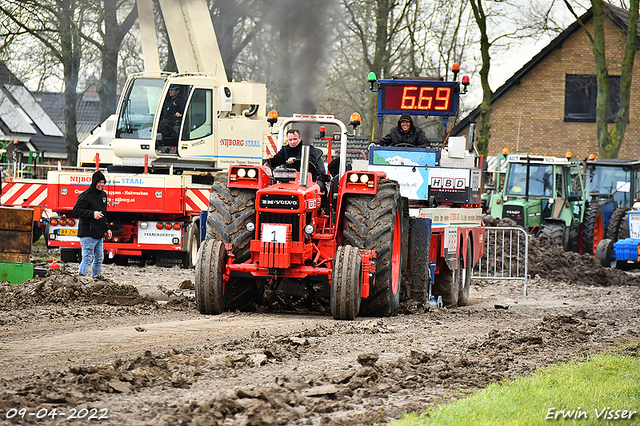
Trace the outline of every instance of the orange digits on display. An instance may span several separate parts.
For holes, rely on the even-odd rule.
[[[444,111],[449,110],[451,91],[451,87],[440,87],[436,88],[429,86],[421,87],[419,93],[415,93],[419,90],[417,86],[404,86],[400,108],[404,110],[432,110],[432,109]],[[435,96],[432,94],[435,90]]]
[[[451,90],[449,87],[441,87],[437,89],[436,96],[436,101],[443,101],[443,104],[440,106],[436,106],[435,109],[438,110],[445,110],[449,109],[449,105]]]
[[[401,105],[401,109],[415,109],[416,105],[416,97],[414,96],[410,96],[407,91],[413,91],[417,90],[417,86],[405,86],[403,90],[402,100]],[[407,100],[409,100],[411,104],[407,104]]]

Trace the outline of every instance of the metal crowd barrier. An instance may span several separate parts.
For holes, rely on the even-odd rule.
[[[472,278],[481,279],[522,280],[524,287],[524,295],[527,296],[528,274],[528,247],[531,236],[524,229],[516,227],[485,227],[485,248],[483,256],[474,268]]]

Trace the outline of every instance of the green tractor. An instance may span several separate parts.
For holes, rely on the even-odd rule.
[[[580,226],[584,217],[584,187],[580,163],[570,161],[570,157],[564,158],[525,154],[512,154],[507,157],[506,172],[502,188],[490,200],[490,214],[497,218],[509,218],[530,232],[536,234],[543,233],[549,235],[567,251],[580,251],[579,242]]]

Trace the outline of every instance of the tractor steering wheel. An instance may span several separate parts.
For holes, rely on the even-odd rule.
[[[295,158],[292,164],[285,163],[283,166],[291,168],[295,168],[299,172],[301,168],[301,160],[297,158]],[[309,161],[308,166],[309,164],[308,172],[312,174],[313,177],[316,177],[317,173],[316,165]]]
[[[410,147],[414,148],[417,147],[413,144],[405,142],[401,142],[403,143],[398,143],[391,146],[396,147]]]

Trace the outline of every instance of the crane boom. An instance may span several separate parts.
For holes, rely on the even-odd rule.
[[[155,29],[155,23],[152,0],[138,0],[137,2],[138,17],[140,28],[141,42],[143,54],[144,68],[146,72],[160,72],[159,57],[157,47],[157,39]]]
[[[221,85],[228,82],[218,44],[208,8],[204,0],[159,0],[160,5],[179,73],[194,72],[213,74]]]

